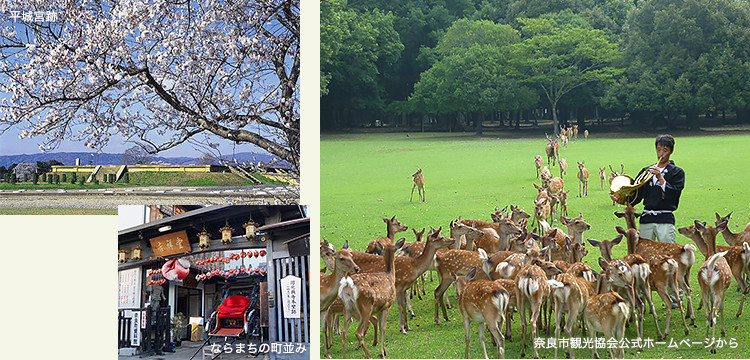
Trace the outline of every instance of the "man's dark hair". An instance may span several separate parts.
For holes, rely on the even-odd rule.
[[[672,151],[674,150],[674,145],[675,141],[673,136],[672,136],[668,134],[664,135],[658,135],[655,141],[655,146],[661,145],[667,147]]]

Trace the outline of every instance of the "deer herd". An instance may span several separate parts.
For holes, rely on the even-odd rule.
[[[521,358],[530,350],[537,359],[539,352],[533,342],[544,333],[557,339],[579,337],[591,339],[603,334],[604,338],[623,342],[626,326],[632,323],[638,338],[666,339],[670,332],[673,298],[679,315],[680,328],[687,336],[696,319],[696,310],[705,309],[705,341],[716,339],[717,322],[721,321],[720,336],[725,337],[723,310],[725,294],[734,280],[742,296],[736,316],[740,318],[745,297],[750,291],[750,222],[741,233],[732,233],[728,225],[732,212],[723,217],[716,212],[714,226],[698,220],[678,231],[696,245],[663,243],[640,237],[636,225],[637,212],[631,205],[613,215],[625,220],[625,227],[618,226],[613,229],[611,239],[594,240],[583,236],[592,227],[581,214],[568,218],[567,191],[563,190],[566,161],[558,157],[559,146],[578,134],[565,130],[559,140],[548,138],[547,151],[549,165],[556,159],[562,176],[552,178],[540,155],[535,156],[535,166],[542,185],[534,185],[538,191],[532,215],[514,205],[490,213],[491,222],[457,217],[442,227],[418,230],[414,227],[415,242],[396,236],[410,229],[394,217],[382,217],[386,227],[386,236],[372,239],[363,252],[352,249],[345,241],[338,250],[326,240],[320,242],[320,255],[326,267],[320,273],[321,323],[325,356],[330,358],[334,335],[342,336],[342,358],[346,357],[347,329],[353,319],[359,322],[355,334],[357,343],[367,357],[371,357],[365,339],[369,326],[373,327],[373,347],[380,343],[379,357],[386,358],[386,320],[393,303],[397,305],[400,333],[429,331],[429,326],[414,330],[408,324],[410,317],[427,315],[414,313],[410,302],[425,293],[425,275],[437,273],[437,285],[434,290],[434,320],[437,327],[450,320],[447,309],[451,309],[449,287],[453,285],[458,309],[464,328],[465,358],[480,356],[470,353],[471,323],[479,323],[478,338],[486,359],[485,326],[489,331],[497,357],[505,357],[506,346],[512,341],[511,324],[515,314],[520,320],[520,349]],[[588,171],[582,161],[578,163],[579,197],[587,194]],[[697,276],[701,298],[697,309],[692,308],[690,277]],[[625,357],[624,348],[608,346],[602,349],[591,345],[592,357],[599,357],[598,350],[608,350],[611,357]],[[594,261],[602,269],[596,270],[582,259],[595,250]],[[414,187],[423,189],[424,178],[420,169],[414,176]],[[652,298],[654,290],[666,306],[657,309]],[[625,247],[627,255],[615,259],[613,248]],[[693,270],[697,249],[706,259]],[[644,321],[654,324],[655,333],[644,332]],[[719,232],[730,246],[716,245]],[[562,350],[572,359],[575,355],[572,346]],[[598,168],[603,188],[606,175],[604,168]],[[550,226],[557,218],[566,229]],[[707,344],[711,353],[717,353],[717,344]],[[338,330],[342,314],[343,330]],[[424,357],[442,357],[437,353]]]

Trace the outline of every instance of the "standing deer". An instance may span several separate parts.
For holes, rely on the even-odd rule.
[[[401,232],[408,230],[408,226],[404,225],[394,216],[392,218],[380,217],[386,224],[387,228],[387,232],[386,237],[379,237],[370,241],[366,249],[366,252],[371,254],[382,255],[385,245],[389,244],[393,244],[395,240],[395,234]]]
[[[543,269],[538,266],[533,264],[525,265],[515,278],[516,288],[516,296],[518,304],[518,311],[521,317],[522,323],[522,334],[521,357],[525,356],[527,334],[526,309],[527,305],[531,311],[530,322],[530,338],[535,339],[537,336],[537,323],[541,310],[542,304],[548,297],[550,293],[550,285],[546,274]],[[534,345],[533,349],[534,357],[539,358],[537,349]]]
[[[477,272],[477,268],[473,268],[465,277],[455,277],[454,286],[458,295],[459,308],[461,313],[465,332],[465,358],[469,359],[470,327],[471,322],[479,322],[479,338],[484,353],[484,357],[488,359],[484,338],[484,328],[486,325],[494,339],[497,349],[497,358],[504,357],[504,335],[499,331],[505,321],[505,312],[509,302],[510,295],[506,289],[497,282],[489,280],[478,280],[472,281]]]
[[[750,243],[750,222],[745,227],[743,231],[739,233],[732,233],[729,228],[728,223],[725,229],[721,232],[725,240],[729,245],[734,246],[743,246],[743,243]],[[715,226],[723,222],[728,222],[733,212],[731,212],[723,218],[717,213],[715,213],[716,219]]]
[[[345,358],[346,344],[346,337],[350,320],[354,313],[358,313],[359,323],[355,335],[366,356],[372,358],[364,341],[364,336],[369,326],[369,320],[372,315],[377,317],[379,326],[381,347],[380,352],[381,358],[387,356],[384,343],[386,319],[390,308],[396,298],[395,255],[396,245],[388,244],[385,248],[383,259],[386,272],[356,274],[342,279],[338,293],[345,305],[345,318],[343,336],[343,349],[342,358]],[[404,244],[401,239],[399,245]]]
[[[413,196],[413,192],[415,188],[417,188],[419,197],[421,202],[426,202],[424,190],[425,180],[421,168],[418,168],[417,172],[412,175],[413,179],[413,187],[411,192],[410,201],[411,203]]]
[[[338,296],[338,290],[341,280],[350,272],[359,272],[359,267],[354,263],[351,251],[348,249],[342,249],[333,253],[333,274],[329,275],[321,274],[320,281],[320,304],[321,318],[324,319],[322,324],[324,333],[325,355],[328,359],[331,357],[329,351],[330,348],[328,336],[329,334],[327,313],[329,309]]]
[[[625,330],[626,322],[630,314],[630,310],[626,302],[620,295],[615,292],[606,292],[589,298],[585,310],[585,317],[589,335],[593,340],[598,332],[603,332],[606,339],[613,338],[619,342],[623,339]],[[614,349],[610,348],[611,357],[624,357],[624,348]],[[592,358],[600,358],[594,345]],[[600,275],[599,282],[599,288],[601,292],[603,279],[603,275]]]
[[[567,163],[566,159],[562,158],[561,158],[557,160],[559,161],[558,162],[560,170],[560,177],[563,178],[567,171],[568,166]]]
[[[584,132],[585,141],[586,139],[587,141],[589,134],[589,132],[587,128]]]
[[[554,166],[556,158],[557,158],[557,148],[559,148],[559,144],[553,139],[546,135],[547,139],[548,139],[548,143],[545,147],[545,151],[547,155],[548,160],[547,160],[550,165],[550,166]]]
[[[729,252],[727,251],[716,253],[716,235],[727,227],[727,223],[723,222],[716,227],[708,226],[696,220],[694,223],[696,227],[701,233],[704,243],[708,246],[707,259],[699,269],[698,274],[698,279],[701,289],[702,304],[706,311],[706,324],[707,326],[705,334],[706,341],[708,341],[708,336],[709,328],[712,328],[712,339],[715,339],[717,311],[721,316],[721,337],[725,336],[724,318],[723,314],[724,306],[724,295],[731,282],[731,270],[724,256]],[[713,342],[710,352],[715,355],[716,351],[716,342]]]
[[[605,168],[599,168],[600,185],[600,189],[604,190],[604,184],[606,176],[605,172]]]
[[[587,185],[589,176],[589,172],[584,166],[585,161],[578,163],[579,170],[577,176],[579,180],[579,197],[585,197],[587,194]]]
[[[438,325],[442,325],[439,316],[439,310],[442,309],[442,313],[445,320],[449,321],[443,295],[452,282],[452,278],[451,274],[458,276],[467,274],[473,267],[481,268],[484,261],[487,257],[486,251],[478,248],[478,252],[456,249],[451,249],[436,258],[438,276],[440,281],[439,286],[434,290],[435,306],[435,320]],[[489,279],[486,273],[482,272],[477,274],[477,278],[485,279]]]
[[[542,156],[540,155],[536,155],[535,157],[536,177],[536,178],[540,178],[540,172],[543,166],[544,166],[544,162]]]

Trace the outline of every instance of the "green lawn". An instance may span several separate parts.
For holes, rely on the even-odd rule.
[[[339,248],[347,239],[354,249],[363,250],[370,239],[385,235],[385,226],[379,216],[395,216],[411,228],[448,227],[450,221],[460,216],[489,221],[495,206],[519,205],[531,214],[536,193],[534,155],[544,155],[545,139],[541,136],[532,139],[478,138],[470,134],[386,134],[324,135],[321,139],[321,236]],[[733,210],[730,230],[738,233],[750,220],[750,195],[747,185],[747,160],[750,156],[750,134],[706,136],[676,136],[675,152],[671,158],[686,171],[686,184],[676,216],[678,227],[690,225],[696,219],[714,224],[714,211],[724,215]],[[597,167],[624,165],[626,173],[634,176],[642,167],[655,162],[654,139],[657,134],[639,134],[637,138],[592,133],[590,139],[572,141],[559,153],[569,164],[565,188],[570,191],[568,206],[571,217],[581,213],[592,228],[583,235],[598,240],[615,238],[615,226],[625,224],[612,213],[620,208],[613,206],[607,191],[600,189]],[[428,283],[427,298],[412,301],[417,317],[409,322],[414,331],[407,335],[399,334],[396,304],[390,311],[386,334],[386,347],[390,358],[463,358],[464,338],[460,314],[456,308],[449,310],[451,321],[440,327],[433,320],[434,309],[432,292],[438,283]],[[736,349],[722,348],[713,356],[707,349],[681,346],[677,349],[659,345],[639,353],[627,349],[626,358],[750,358],[750,340],[743,327],[749,323],[750,309],[744,309],[741,319],[734,318],[740,299],[734,282],[727,293],[725,314],[726,340],[735,339],[739,345]],[[679,312],[674,309],[670,329],[675,340],[702,341],[706,327],[704,310],[696,311],[696,324],[686,338],[682,333]],[[413,174],[418,167],[424,170],[427,203],[409,202]],[[591,174],[588,197],[578,198],[577,161],[584,161]],[[513,341],[506,343],[506,358],[520,357],[520,321],[516,315],[513,322]],[[705,258],[698,252],[691,276],[693,306],[697,308],[700,301],[700,292],[695,273]],[[364,357],[362,350],[355,350],[354,325],[348,337],[347,357]],[[482,357],[474,323],[472,330],[471,357]],[[662,301],[653,293],[662,331],[665,311]],[[589,247],[590,253],[584,260],[595,268],[598,252]],[[655,338],[653,322],[645,321],[644,336]],[[341,357],[341,339],[336,336],[332,353],[334,357]],[[615,257],[624,255],[627,249],[623,243],[615,248]],[[577,357],[591,357],[591,349],[576,351]],[[540,349],[540,357],[553,357],[552,351]],[[396,236],[414,240],[414,234],[410,231]],[[631,326],[626,333],[627,338],[635,338],[635,330]],[[687,244],[690,240],[678,234],[678,242]],[[455,305],[455,294],[452,288],[447,291]],[[550,167],[553,176],[559,176],[559,168]],[[368,346],[372,338],[372,328],[367,336]],[[369,347],[376,356],[378,347]],[[720,235],[719,244],[726,244]]]
[[[8,183],[0,183],[0,189],[91,189],[129,187],[144,186],[243,186],[252,185],[255,183],[231,173],[196,173],[186,172],[182,173],[178,172],[135,172],[130,174],[130,180],[128,184],[121,181],[113,184],[106,183],[101,180],[99,184],[89,183],[85,183],[84,185],[59,182],[61,184],[49,184],[40,180],[38,184],[34,185],[31,181],[24,182],[13,185]],[[253,174],[258,180],[266,184],[278,184],[279,182],[269,179],[259,174]]]

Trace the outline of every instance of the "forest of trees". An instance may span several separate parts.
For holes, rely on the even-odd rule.
[[[413,127],[430,123],[432,130],[462,130],[492,121],[508,127],[543,119],[553,119],[555,124],[582,123],[586,119],[627,118],[638,127],[699,127],[701,119],[714,118],[750,122],[750,28],[750,0],[410,0],[398,1],[372,0],[321,0],[321,128],[325,130],[372,126],[376,120],[398,126]]]

